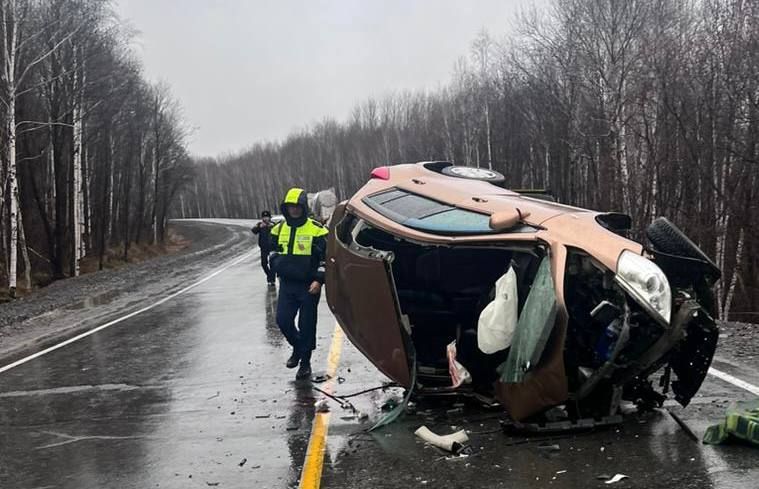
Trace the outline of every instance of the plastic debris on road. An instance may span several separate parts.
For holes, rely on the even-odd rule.
[[[621,480],[629,478],[627,475],[621,474],[617,473],[619,474],[614,475],[611,479],[604,481],[605,484],[613,484],[621,481]]]
[[[747,402],[740,402],[731,407],[727,410],[726,417],[724,421],[716,425],[710,426],[704,434],[703,443],[708,444],[722,444],[732,440],[740,440],[751,444],[755,446],[759,446],[759,400]]]
[[[316,412],[328,412],[329,410],[328,400],[326,399],[320,399],[314,404]]]
[[[423,426],[415,431],[415,435],[431,445],[452,453],[457,453],[461,451],[469,440],[468,436],[463,429],[448,435],[438,435],[434,433],[425,426]]]

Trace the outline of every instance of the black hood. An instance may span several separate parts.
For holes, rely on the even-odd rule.
[[[296,188],[292,188],[287,193],[280,207],[280,209],[287,223],[291,227],[299,227],[306,223],[309,214],[308,197],[304,189]],[[294,204],[299,206],[303,209],[303,213],[301,217],[297,219],[291,218],[286,209],[286,205]]]

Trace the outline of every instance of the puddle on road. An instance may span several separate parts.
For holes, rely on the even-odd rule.
[[[96,306],[107,304],[113,301],[116,297],[120,296],[118,291],[110,291],[90,297],[89,297],[81,301],[68,306],[64,309],[69,310],[80,310],[85,309]]]

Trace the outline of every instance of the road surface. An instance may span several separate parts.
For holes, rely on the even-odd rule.
[[[607,486],[597,476],[621,473],[630,476],[613,487],[754,488],[759,477],[758,451],[744,446],[707,447],[691,440],[666,412],[629,417],[621,427],[598,432],[547,439],[505,436],[499,429],[500,414],[466,402],[462,409],[454,409],[456,400],[420,403],[417,414],[404,416],[400,422],[370,434],[364,431],[381,413],[382,403],[401,394],[397,389],[380,390],[352,399],[357,410],[370,416],[368,420],[330,402],[331,413],[315,415],[314,403],[324,397],[307,382],[294,382],[294,371],[283,368],[289,351],[275,324],[276,295],[266,285],[256,249],[230,258],[223,266],[203,269],[194,280],[123,307],[86,331],[103,328],[33,357],[0,364],[0,488],[246,488],[323,487],[328,488],[433,487],[583,488]],[[333,373],[333,380],[315,386],[343,394],[381,385],[386,380],[344,339],[322,299],[314,374]],[[729,401],[756,397],[745,389],[711,376],[690,408],[675,409],[699,436],[709,424],[718,421]],[[463,427],[469,430],[475,453],[467,458],[451,458],[415,439],[412,432],[424,423],[439,434]],[[756,371],[732,360],[727,352],[719,352],[718,368],[755,386],[759,384]],[[68,314],[83,314],[80,310],[58,311],[56,318],[65,323]]]

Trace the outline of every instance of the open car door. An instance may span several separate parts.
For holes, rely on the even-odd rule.
[[[392,253],[364,247],[355,242],[354,234],[363,221],[345,213],[346,204],[342,203],[336,208],[331,220],[326,263],[326,295],[329,306],[341,327],[354,345],[383,373],[406,388],[412,383],[407,352],[408,333],[403,323],[391,270]]]

